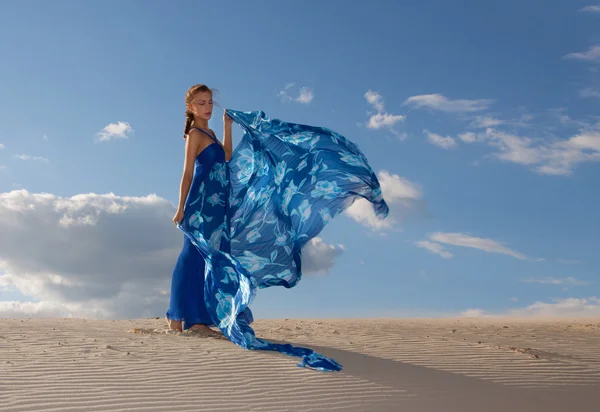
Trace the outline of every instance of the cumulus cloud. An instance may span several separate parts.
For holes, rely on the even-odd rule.
[[[306,274],[320,272],[328,272],[333,266],[335,262],[335,259],[343,253],[344,249],[343,245],[332,245],[325,243],[321,237],[314,237],[302,250],[302,272]]]
[[[425,129],[423,132],[427,137],[427,140],[432,144],[439,147],[447,150],[455,148],[458,145],[455,139],[449,136],[442,136],[438,134],[429,131]]]
[[[542,277],[540,278],[527,278],[522,280],[522,282],[527,283],[534,283],[548,285],[578,286],[584,286],[591,285],[593,282],[579,280],[573,277],[562,278],[546,277]]]
[[[417,242],[418,247],[424,248],[445,258],[451,258],[453,254],[446,252],[443,245],[447,245],[461,247],[466,247],[481,250],[490,253],[504,254],[522,260],[533,260],[522,253],[509,248],[497,241],[490,239],[477,237],[462,233],[449,233],[437,232],[429,235],[429,239]],[[442,255],[442,251],[448,254]]]
[[[96,136],[96,141],[103,142],[107,142],[112,140],[121,139],[128,139],[133,132],[133,129],[129,123],[120,121],[118,122],[109,124],[102,129]]]
[[[372,105],[377,111],[378,112],[384,112],[385,110],[383,98],[380,94],[371,90],[368,90],[365,94],[364,96],[368,103]]]
[[[597,44],[590,47],[587,51],[583,52],[570,53],[565,56],[566,59],[573,59],[587,61],[591,62],[600,63],[600,44]]]
[[[383,229],[390,228],[410,215],[422,211],[423,207],[422,199],[423,195],[422,191],[418,185],[396,174],[392,174],[384,170],[378,173],[378,178],[381,185],[383,197],[389,205],[390,212],[387,218],[383,220],[377,218],[370,203],[364,199],[360,199],[356,201],[347,209],[346,214],[353,219],[372,229],[378,230]]]
[[[387,113],[378,113],[371,115],[366,127],[373,129],[388,128],[392,128],[395,124],[404,119],[404,116],[400,115],[394,115]]]
[[[175,212],[174,206],[168,201],[155,195],[140,197],[117,196],[113,194],[82,194],[71,197],[63,197],[42,193],[29,193],[25,189],[0,194],[0,288],[17,290],[20,294],[33,298],[31,302],[0,302],[0,316],[66,316],[104,318],[116,318],[162,316],[167,309],[171,275],[179,252],[183,243],[183,234],[173,226],[171,219]],[[334,260],[343,250],[341,246],[329,246],[319,238],[313,240],[304,250],[303,265],[309,272],[327,271],[332,267]]]
[[[169,202],[156,196],[138,197],[121,197],[110,194],[106,195],[87,194],[64,198],[48,194],[33,194],[23,190],[0,194],[0,255],[5,273],[0,276],[2,282],[41,302],[37,307],[70,310],[73,315],[88,314],[91,307],[98,317],[106,317],[136,315],[141,316],[153,314],[165,304],[165,297],[157,292],[167,287],[181,239],[170,220],[174,208]]]
[[[279,91],[278,96],[284,101],[293,101],[298,103],[307,104],[311,102],[314,98],[314,93],[312,89],[308,87],[301,87],[298,92],[298,96],[293,96],[289,94],[289,90],[295,87],[295,83],[288,83],[283,90]]]
[[[396,124],[405,120],[406,116],[402,115],[397,115],[389,113],[385,110],[383,96],[380,94],[369,89],[364,96],[367,101],[373,108],[376,112],[369,112],[370,117],[366,125],[368,128],[377,130],[378,129],[386,128],[393,132],[397,136],[402,139],[406,138],[406,134],[401,134],[393,129]]]
[[[403,104],[417,108],[428,108],[445,112],[456,113],[465,113],[486,110],[493,102],[493,100],[486,99],[466,100],[452,100],[440,94],[427,94],[409,97]]]

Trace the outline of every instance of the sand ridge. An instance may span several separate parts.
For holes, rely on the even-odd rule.
[[[344,370],[338,373],[324,373],[296,367],[298,359],[276,353],[245,350],[222,338],[193,333],[166,333],[163,319],[118,320],[114,321],[71,319],[0,319],[0,411],[397,411],[562,411],[596,411],[600,401],[600,320],[562,320],[462,319],[262,320],[254,324],[257,335],[271,340],[309,346],[342,362]]]

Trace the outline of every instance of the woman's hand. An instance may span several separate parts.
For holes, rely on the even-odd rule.
[[[223,122],[226,127],[230,127],[233,123],[233,119],[227,114],[225,109],[224,108],[223,115]]]
[[[173,219],[174,224],[177,225],[182,221],[184,216],[184,212],[183,209],[178,209]]]

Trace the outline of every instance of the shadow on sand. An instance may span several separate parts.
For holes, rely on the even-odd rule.
[[[333,348],[308,345],[302,343],[278,342],[276,343],[290,343],[295,346],[309,347],[340,362],[344,366],[343,373],[389,387],[406,391],[406,396],[398,396],[388,400],[384,404],[374,405],[366,409],[355,409],[373,411],[434,412],[600,412],[600,385],[586,386],[562,385],[546,389],[527,389],[502,384],[454,373]]]

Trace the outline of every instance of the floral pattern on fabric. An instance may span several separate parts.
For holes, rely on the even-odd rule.
[[[385,218],[389,209],[383,198],[380,185],[366,158],[357,146],[338,133],[325,128],[290,123],[268,118],[264,112],[244,112],[227,110],[227,114],[242,127],[244,134],[230,161],[224,163],[224,157],[218,155],[207,173],[203,173],[203,182],[197,182],[198,190],[188,196],[184,220],[179,227],[200,251],[207,263],[204,297],[211,319],[231,341],[247,349],[271,350],[303,358],[300,366],[326,371],[342,370],[340,364],[309,349],[267,342],[256,337],[250,325],[253,318],[248,307],[259,288],[275,286],[293,287],[301,279],[302,271],[301,264],[302,248],[323,229],[325,225],[361,197],[371,202],[378,217]],[[222,151],[222,146],[210,146]]]

